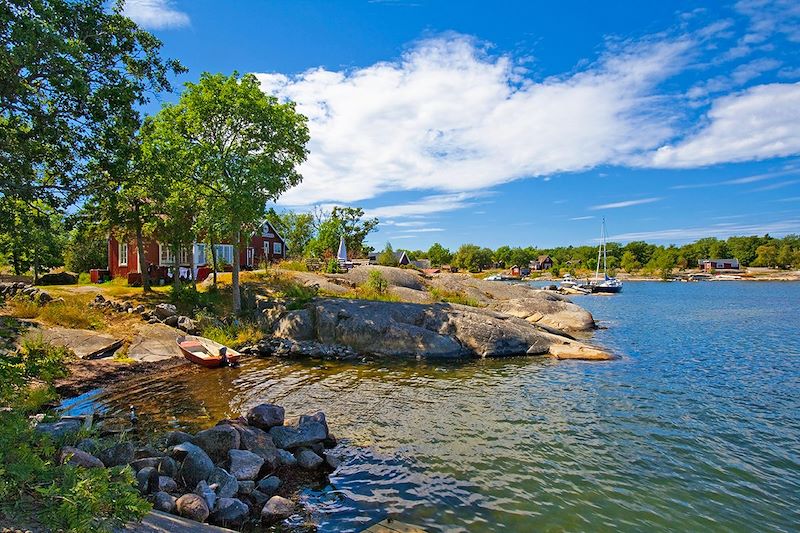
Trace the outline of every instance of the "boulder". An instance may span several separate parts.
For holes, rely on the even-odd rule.
[[[59,451],[59,463],[88,468],[102,468],[105,466],[101,460],[89,453],[75,447],[65,446]]]
[[[611,360],[615,357],[608,353],[594,347],[577,342],[566,342],[562,344],[554,344],[550,346],[549,351],[551,355],[560,360],[568,359],[598,361],[601,360]]]
[[[263,430],[268,430],[275,426],[283,426],[285,418],[285,409],[281,406],[270,404],[260,404],[251,408],[247,413],[247,421],[250,425]]]
[[[198,522],[203,522],[209,517],[209,509],[204,499],[196,494],[185,494],[176,500],[176,509],[179,515]]]
[[[217,467],[212,472],[208,479],[208,482],[213,485],[217,485],[216,493],[219,498],[231,498],[239,492],[239,488],[240,482],[232,475],[222,468]]]
[[[308,470],[315,470],[322,466],[324,459],[309,449],[304,449],[297,453],[296,456],[298,465],[302,468]]]
[[[326,438],[327,433],[324,425],[318,422],[308,422],[304,424],[295,426],[277,426],[270,429],[269,433],[276,446],[282,449],[289,450],[302,447],[309,447],[316,443],[320,443]]]
[[[160,457],[156,467],[160,475],[163,475],[175,478],[178,474],[179,470],[179,466],[173,458],[169,457]]]
[[[263,458],[265,463],[270,470],[274,470],[278,464],[278,450],[268,433],[256,427],[246,426],[239,424],[233,426],[239,433],[241,446],[239,448],[250,451]]]
[[[252,505],[250,506],[254,509],[258,510],[262,509],[269,499],[271,497],[254,488],[247,496],[248,501],[250,501]]]
[[[160,491],[172,493],[173,492],[177,492],[178,486],[175,480],[171,477],[162,475],[158,477],[158,490]]]
[[[283,466],[289,467],[293,467],[297,465],[297,460],[293,454],[287,450],[279,449],[278,452],[278,456],[279,464]]]
[[[238,482],[238,490],[237,494],[239,495],[246,496],[251,494],[255,488],[255,482],[251,480],[244,480]]]
[[[149,445],[141,447],[135,448],[134,453],[134,459],[151,458],[156,458],[164,456],[164,453],[163,453],[152,446]]]
[[[274,523],[286,519],[292,515],[294,508],[294,504],[289,500],[280,496],[272,496],[264,506],[261,512],[261,519],[268,524]]]
[[[217,496],[215,491],[206,481],[202,480],[197,485],[194,491],[194,493],[202,497],[205,501],[209,509],[213,509],[217,500]]]
[[[93,455],[97,454],[101,449],[100,443],[95,439],[91,438],[87,438],[80,441],[76,446],[76,448]]]
[[[39,276],[37,281],[37,285],[72,285],[78,283],[78,275],[70,272],[60,272],[58,273],[50,273]]]
[[[281,480],[277,476],[271,475],[259,481],[256,485],[257,490],[269,496],[276,494],[281,485]]]
[[[178,317],[174,315],[166,318],[163,321],[164,324],[171,327],[177,327],[178,323]]]
[[[146,467],[156,468],[160,462],[161,458],[157,457],[149,457],[145,458],[137,459],[130,463],[131,467],[137,472]]]
[[[107,448],[98,453],[98,458],[100,458],[107,467],[118,466],[128,464],[134,461],[134,445],[130,442],[121,442]]]
[[[172,514],[176,513],[176,505],[177,499],[173,496],[165,492],[156,492],[153,497],[153,506],[154,510]]]
[[[195,435],[193,443],[203,449],[215,463],[223,462],[228,456],[228,451],[232,449],[238,449],[240,446],[240,436],[238,431],[233,427],[229,425],[219,425],[199,432]]]
[[[66,437],[67,436],[77,434],[81,428],[82,424],[79,420],[67,419],[51,423],[40,423],[35,426],[35,431],[49,435],[52,439],[57,441]]]
[[[143,494],[150,494],[161,490],[159,487],[159,475],[155,468],[151,467],[144,467],[136,473],[136,478],[139,491]]]
[[[300,415],[298,425],[302,426],[302,425],[314,423],[319,423],[323,425],[325,429],[326,439],[328,434],[329,434],[329,430],[325,414],[321,410],[312,414]]]
[[[311,340],[315,337],[313,316],[310,310],[305,309],[295,310],[289,312],[277,319],[273,328],[273,336],[281,338],[290,338],[296,340]]]
[[[188,487],[195,487],[200,481],[207,480],[215,467],[209,456],[199,447],[188,442],[177,445],[173,449],[173,455],[181,464],[178,477]]]
[[[158,319],[164,320],[177,314],[177,309],[175,305],[166,303],[161,303],[156,305],[153,312]]]
[[[234,476],[237,480],[253,480],[257,478],[264,463],[264,459],[252,452],[244,450],[231,450],[228,452],[229,458],[229,468],[230,474]]]
[[[210,522],[217,525],[225,527],[239,527],[246,521],[249,515],[249,508],[245,503],[238,499],[234,498],[220,498],[216,506],[210,516]]]
[[[335,470],[341,465],[342,461],[337,457],[331,454],[325,454],[325,461],[330,469]]]
[[[173,446],[187,442],[191,443],[194,437],[190,434],[185,432],[179,431],[173,431],[168,433],[166,438],[167,446]]]
[[[179,316],[177,323],[177,328],[188,333],[192,333],[198,330],[197,325],[195,321],[190,318],[186,316]]]

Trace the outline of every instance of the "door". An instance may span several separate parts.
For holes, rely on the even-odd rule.
[[[246,265],[250,267],[254,266],[254,255],[255,251],[253,247],[248,247],[246,253]]]

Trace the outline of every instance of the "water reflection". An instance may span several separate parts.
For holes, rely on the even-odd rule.
[[[142,425],[156,427],[170,426],[194,431],[265,401],[283,404],[290,415],[324,409],[348,459],[324,489],[306,491],[302,497],[316,508],[321,531],[356,531],[391,512],[433,530],[620,530],[663,529],[790,530],[797,524],[800,487],[800,403],[798,399],[800,342],[796,312],[800,286],[767,284],[707,285],[629,283],[622,297],[581,299],[599,319],[613,322],[598,334],[597,340],[628,356],[612,363],[557,362],[528,358],[452,363],[410,361],[351,363],[249,359],[240,368],[215,371],[194,370],[165,382],[149,377],[134,379],[74,401],[69,407],[75,411],[99,404],[110,413],[125,413],[129,404],[135,405]],[[711,300],[724,316],[707,312]]]

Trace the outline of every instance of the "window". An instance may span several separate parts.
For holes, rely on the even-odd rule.
[[[195,265],[205,265],[207,261],[206,256],[206,244],[194,244],[194,256],[195,262],[194,260]]]
[[[233,264],[233,246],[226,244],[218,244],[220,245],[215,245],[215,249],[218,263]]]
[[[191,260],[191,255],[190,248],[188,247],[182,247],[180,250],[180,263],[178,264],[186,265],[190,264]]]
[[[275,255],[282,255],[282,243],[278,242],[274,242],[276,243],[273,243],[273,251]]]
[[[168,245],[159,243],[159,265],[174,265],[175,261],[174,255],[170,246]]]
[[[128,266],[128,243],[119,242],[118,245],[118,266]]]
[[[268,222],[263,225],[262,232],[262,236],[265,237],[273,237],[275,236],[269,223]]]

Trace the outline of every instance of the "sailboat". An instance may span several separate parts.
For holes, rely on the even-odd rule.
[[[607,269],[607,236],[605,224],[605,220],[603,217],[601,228],[601,243],[598,250],[598,257],[595,278],[591,281],[589,285],[592,291],[598,293],[618,293],[622,291],[623,283],[615,278],[608,276]],[[603,267],[603,278],[599,277],[601,258]]]

